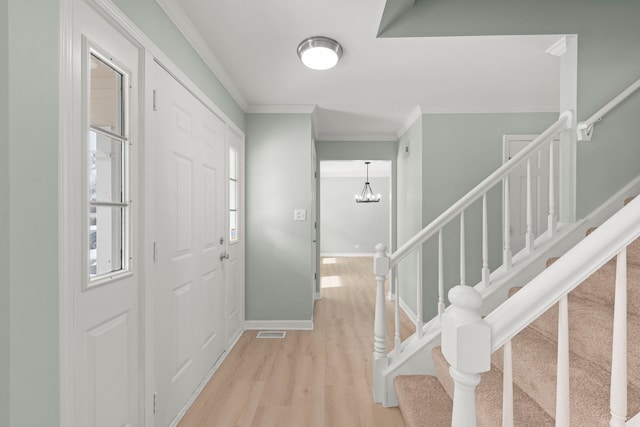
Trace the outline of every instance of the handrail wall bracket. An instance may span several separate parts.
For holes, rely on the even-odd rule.
[[[576,129],[578,141],[591,141],[593,135],[594,125],[598,122],[602,120],[604,116],[619,105],[640,88],[640,79],[638,79],[626,89],[586,120],[579,123]]]
[[[584,122],[582,122],[577,125],[576,131],[577,133],[577,140],[580,141],[591,141],[592,139],[595,124],[590,124],[590,125]]]

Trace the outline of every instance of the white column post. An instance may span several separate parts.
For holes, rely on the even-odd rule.
[[[465,226],[464,211],[462,211],[460,215],[460,285],[466,285],[466,258],[465,235]]]
[[[423,275],[422,244],[417,247],[417,274],[416,289],[417,293],[416,314],[416,334],[420,339],[423,335]]]
[[[386,400],[386,389],[384,379],[382,375],[383,370],[388,367],[388,362],[386,344],[386,318],[385,295],[384,283],[390,268],[390,260],[386,252],[387,248],[385,244],[380,243],[375,246],[376,253],[374,257],[374,272],[376,279],[376,299],[374,323],[374,341],[373,364],[373,388],[374,400],[377,402],[382,402]]]
[[[481,275],[483,284],[487,287],[489,286],[490,276],[488,248],[489,245],[488,240],[488,218],[487,197],[487,193],[483,194],[482,215],[482,270]]]
[[[529,253],[533,252],[534,243],[533,224],[533,212],[532,189],[532,179],[531,162],[531,158],[527,159],[527,163],[526,196],[526,228],[525,239],[527,251]]]
[[[555,164],[554,153],[554,142],[552,138],[549,147],[549,192],[548,190],[549,197],[548,230],[549,236],[552,237],[556,234],[557,228],[557,220],[555,200],[556,185],[555,180],[555,173],[554,168]]]
[[[570,426],[570,382],[569,359],[569,337],[568,314],[568,297],[565,295],[559,302],[558,332],[557,351],[557,379],[556,402],[556,426]]]
[[[624,427],[626,424],[626,420],[628,408],[627,405],[627,266],[626,247],[617,255],[616,264],[615,298],[613,332],[612,359],[611,373],[610,406],[611,417],[610,422],[610,427]]]
[[[511,225],[510,224],[510,188],[509,175],[503,179],[503,210],[504,214],[503,219],[504,228],[503,233],[503,264],[506,270],[510,270],[512,266],[512,256],[510,244]]]
[[[480,380],[480,373],[490,370],[491,342],[491,332],[489,327],[480,316],[480,310],[482,303],[482,297],[476,290],[469,286],[459,285],[449,290],[449,298],[452,307],[443,316],[442,336],[441,340],[443,354],[450,365],[450,373],[454,381],[454,396],[452,420],[452,427],[476,427],[475,390]]]
[[[443,255],[443,240],[442,229],[440,229],[438,235],[438,293],[438,314],[442,325],[442,316],[444,312],[445,308],[444,297],[444,278]]]
[[[503,346],[503,406],[502,427],[513,427],[514,420],[513,411],[514,402],[513,401],[513,380],[512,357],[512,344],[510,340]]]
[[[398,270],[397,266],[392,269],[392,276],[395,280],[394,289],[395,287],[394,310],[394,323],[395,327],[394,348],[397,353],[399,353],[401,347],[400,324],[400,311],[399,298],[400,300],[399,291],[399,287]]]

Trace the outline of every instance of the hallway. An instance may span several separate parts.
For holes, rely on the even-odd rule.
[[[271,427],[324,426],[338,427],[365,426],[405,426],[398,408],[385,408],[373,402],[371,380],[375,283],[372,271],[372,259],[367,257],[349,258],[321,258],[321,273],[322,299],[316,302],[314,313],[314,331],[287,331],[286,339],[256,339],[256,331],[246,331],[181,422],[180,427],[267,426]],[[402,339],[408,337],[413,329],[411,321],[402,313],[401,328]],[[393,304],[387,300],[387,316],[393,317]],[[393,344],[389,338],[387,345],[390,350]],[[387,336],[394,337],[391,329]]]

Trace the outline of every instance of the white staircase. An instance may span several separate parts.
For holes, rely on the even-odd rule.
[[[391,255],[387,254],[384,245],[377,245],[374,263],[377,291],[374,337],[373,395],[375,400],[386,406],[394,406],[398,403],[392,379],[401,374],[436,374],[430,351],[442,341],[442,353],[450,366],[456,392],[452,410],[452,425],[475,426],[475,387],[480,379],[480,373],[488,371],[491,364],[491,354],[506,345],[506,355],[510,354],[510,340],[554,304],[559,303],[557,408],[561,411],[554,416],[556,425],[569,425],[569,415],[562,412],[562,408],[569,408],[568,329],[567,320],[567,294],[593,272],[619,252],[622,261],[625,247],[640,235],[640,201],[633,202],[603,226],[605,231],[595,233],[567,253],[557,265],[542,272],[548,254],[560,255],[574,244],[587,225],[587,221],[570,224],[559,224],[554,199],[559,187],[553,176],[554,159],[552,146],[557,140],[578,135],[584,140],[592,134],[595,122],[640,87],[640,80],[588,120],[576,126],[571,112],[562,113],[559,119],[524,149],[497,170]],[[404,342],[399,339],[399,298],[396,298],[394,350],[386,353],[385,277],[396,278],[397,265],[411,254],[422,260],[423,245],[430,240],[438,247],[438,316],[422,324],[422,286],[417,286],[417,311],[416,333]],[[510,248],[510,226],[509,173],[524,165],[527,170],[526,189],[527,231],[525,248],[514,257]],[[538,237],[533,234],[531,163],[544,154],[548,156],[550,175],[548,179],[549,208],[547,230]],[[467,286],[466,258],[465,213],[475,203],[481,204],[482,244],[481,281],[474,287]],[[487,193],[496,187],[503,187],[502,265],[493,272],[489,270]],[[460,283],[448,293],[453,306],[445,307],[445,288],[442,277],[443,263],[443,229],[454,221],[459,224],[460,245],[459,249]],[[611,368],[616,379],[612,390],[619,396],[626,392],[626,371],[622,375],[622,363],[615,358]],[[505,379],[504,425],[513,425],[508,412],[509,388]],[[606,206],[592,216],[591,222],[600,223],[610,211]],[[525,289],[507,301],[507,289],[529,283]],[[614,415],[611,422],[613,426],[637,425],[639,417],[632,418],[626,425]],[[620,193],[636,192],[639,185],[637,180]],[[421,262],[418,262],[417,281],[422,284]],[[616,314],[616,327],[621,328],[623,314]],[[614,337],[615,342],[622,342],[619,328]],[[626,349],[618,349],[615,354],[626,354]],[[396,296],[399,283],[394,279]],[[505,355],[505,367],[511,363]]]

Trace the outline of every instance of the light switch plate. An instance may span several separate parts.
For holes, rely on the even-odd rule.
[[[297,221],[306,221],[306,209],[295,209],[294,212],[294,220]]]

